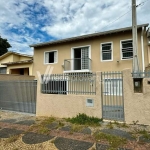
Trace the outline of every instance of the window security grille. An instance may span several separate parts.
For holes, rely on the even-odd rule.
[[[7,67],[6,69],[6,67],[0,67],[0,74],[6,74]]]
[[[123,41],[121,42],[122,46],[122,59],[128,59],[133,58],[133,49],[132,40],[127,40],[129,41]]]
[[[102,60],[105,60],[103,61],[108,60],[112,60],[112,44],[110,43],[106,43],[108,44],[102,44]]]
[[[82,62],[82,69],[89,69],[89,58],[88,60],[89,56],[89,49],[87,46],[86,48],[82,48],[81,50]]]

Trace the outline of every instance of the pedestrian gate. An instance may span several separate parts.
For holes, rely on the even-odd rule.
[[[31,80],[27,81],[0,81],[0,109],[5,110],[17,111],[20,112],[31,113],[35,114],[36,112],[36,95],[37,85],[37,81],[33,80],[34,81]]]
[[[124,107],[123,90],[123,76],[122,72],[102,72],[101,75],[101,90],[102,108],[102,113],[103,119],[111,120],[115,120],[124,121]]]

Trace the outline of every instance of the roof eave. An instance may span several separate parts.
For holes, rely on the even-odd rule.
[[[1,65],[8,65],[6,66],[11,65],[24,64],[29,64],[33,63],[33,60],[28,60],[30,61],[22,61],[18,62],[20,61],[16,62],[11,62],[5,63],[1,63]]]
[[[132,27],[125,27],[127,28],[123,28],[112,30],[102,32],[90,34],[80,36],[68,38],[54,41],[46,42],[37,44],[29,45],[31,47],[40,47],[49,45],[63,43],[71,41],[79,40],[83,39],[87,38],[85,39],[89,38],[103,35],[112,34],[114,33],[127,31],[132,30]],[[138,28],[147,27],[149,24],[148,23],[146,24],[139,25],[137,26]]]

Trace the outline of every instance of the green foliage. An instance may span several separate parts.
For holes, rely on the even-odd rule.
[[[114,121],[113,124],[117,126],[119,128],[129,128],[129,126],[125,123],[120,123],[116,121]]]
[[[10,136],[5,142],[5,144],[12,143],[18,140],[19,136],[20,135],[12,135],[14,136]]]
[[[66,121],[68,121],[75,124],[86,125],[100,125],[100,122],[102,122],[102,119],[96,117],[92,117],[88,116],[85,114],[80,114],[80,113],[75,117],[66,119],[68,120]]]
[[[53,117],[49,117],[45,119],[41,122],[41,125],[45,126],[49,124],[50,124],[56,120],[57,119]]]
[[[102,140],[103,141],[109,142],[110,148],[108,149],[116,149],[124,145],[125,143],[126,145],[127,140],[123,138],[116,136],[104,133],[97,131],[93,134],[93,138],[94,136],[95,140],[100,141]]]
[[[145,129],[143,130],[138,131],[139,134],[143,135],[144,138],[150,140],[150,135]]]
[[[7,39],[4,39],[0,37],[0,56],[8,52],[8,48],[12,47],[11,46],[8,42]]]
[[[72,132],[79,132],[83,130],[81,129],[83,129],[87,126],[83,125],[78,125],[74,124],[73,126],[72,124],[71,131]]]
[[[108,127],[106,128],[113,129],[114,128],[113,124],[114,123],[110,122],[106,125]]]

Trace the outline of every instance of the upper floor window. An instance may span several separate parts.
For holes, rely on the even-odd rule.
[[[112,43],[103,43],[105,44],[101,44],[101,54],[102,52],[101,60],[103,61],[107,61],[112,60]]]
[[[48,51],[50,52],[45,52],[45,61],[44,59],[45,64],[53,63],[57,63],[57,58],[58,52],[56,51]]]
[[[121,41],[121,47],[122,55],[122,59],[128,59],[133,58],[133,49],[132,40],[127,40],[125,41]]]

